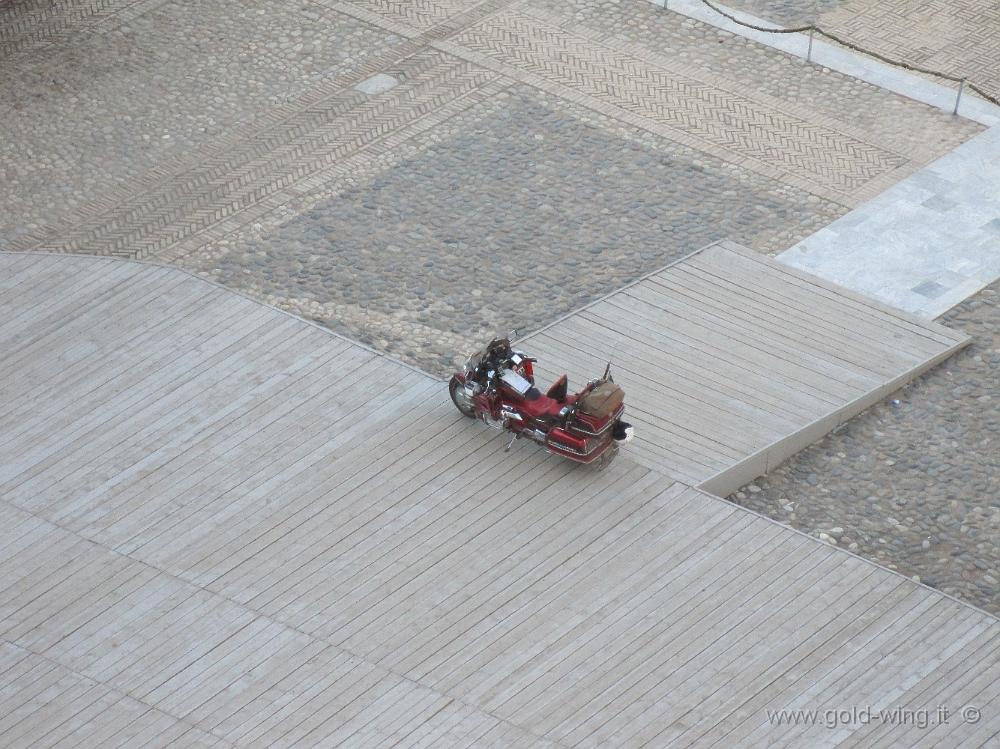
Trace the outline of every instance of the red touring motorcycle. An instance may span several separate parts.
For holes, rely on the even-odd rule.
[[[507,338],[495,338],[483,349],[470,356],[462,370],[452,376],[449,386],[451,398],[460,412],[468,417],[481,419],[487,425],[513,433],[506,450],[519,438],[526,437],[544,446],[550,452],[603,470],[618,453],[618,443],[631,441],[633,431],[632,426],[622,420],[624,409],[624,391],[610,377],[610,362],[602,378],[592,381],[576,395],[567,394],[568,380],[564,373],[543,395],[535,386],[532,364],[537,360],[511,348],[512,333]]]

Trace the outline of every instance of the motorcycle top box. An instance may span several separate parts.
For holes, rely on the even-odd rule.
[[[453,375],[449,384],[451,398],[460,413],[512,434],[507,450],[516,439],[524,437],[540,444],[548,451],[579,463],[591,465],[599,470],[604,468],[617,456],[619,443],[627,443],[633,436],[632,426],[624,421],[624,391],[614,383],[610,373],[610,362],[602,378],[591,381],[577,394],[569,394],[567,374],[561,375],[543,395],[535,385],[533,365],[537,360],[511,347],[512,332],[509,336],[495,338],[486,346],[470,356],[461,370]]]

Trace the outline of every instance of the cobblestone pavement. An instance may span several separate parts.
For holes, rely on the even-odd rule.
[[[967,77],[992,95],[1000,98],[1000,5],[990,0],[883,0],[877,3],[866,0],[819,0],[815,16],[820,27],[862,46],[895,59],[960,77]],[[786,26],[809,24],[814,19],[813,0],[733,0],[725,4]],[[953,85],[940,79],[933,79],[945,85]]]
[[[980,130],[979,126],[635,0],[620,3],[427,0],[411,3],[370,0],[283,3],[276,0],[226,1],[196,8],[178,0],[101,1],[88,4],[21,3],[0,8],[0,50],[9,73],[0,84],[10,135],[0,145],[8,177],[0,186],[0,247],[121,255],[177,263],[365,340],[439,373],[451,366],[453,355],[499,327],[535,327],[715,239],[727,237],[765,252],[780,252]],[[373,88],[365,82],[377,73],[387,85]]]
[[[25,235],[60,236],[91,216],[101,215],[176,170],[184,170],[200,147],[210,143],[214,154],[223,153],[245,132],[258,128],[281,103],[355,68],[364,60],[392,48],[399,40],[350,17],[299,9],[282,2],[223,0],[192,9],[185,3],[163,2],[133,19],[82,32],[4,64],[0,93],[7,128],[0,149],[7,176],[0,190],[0,233],[12,244]],[[187,196],[175,195],[170,209],[180,208]],[[4,27],[0,5],[0,30]]]
[[[531,330],[707,243],[738,235],[762,249],[788,241],[787,232],[809,234],[837,214],[839,207],[640,130],[617,126],[613,121],[517,84],[509,90],[456,116],[435,130],[433,145],[411,144],[416,154],[364,183],[320,202],[271,230],[220,242],[210,250],[182,261],[195,270],[209,272],[224,284],[249,286],[273,301],[440,374],[453,370],[454,356],[499,329]]]
[[[175,263],[328,325],[439,373],[450,367],[452,353],[504,326],[535,327],[721,236],[772,254],[783,250],[980,131],[980,126],[637,0],[303,0],[227,0],[197,4],[180,0],[0,1],[0,113],[5,135],[0,141],[0,249],[39,249],[136,257]],[[900,406],[882,405],[772,476],[744,500],[809,530],[842,527],[840,542],[985,605],[997,578],[996,466],[985,455],[996,431],[996,410],[982,407],[996,381],[996,302],[986,293],[953,319],[981,339],[974,350],[902,394]],[[822,0],[822,23],[859,19],[858,35],[891,54],[914,48],[923,64],[972,64],[995,75],[997,34],[976,36],[978,21],[962,21],[971,4],[909,3],[838,3]],[[938,36],[928,24],[934,12],[956,20]],[[794,518],[783,506],[801,493]],[[845,500],[850,482],[857,482],[857,499]]]
[[[744,489],[730,499],[800,529],[847,548],[1000,615],[1000,407],[1000,281],[950,311],[941,320],[974,336],[970,347]]]
[[[590,2],[586,0],[537,0],[536,7],[568,15],[576,28],[584,28],[665,57],[679,70],[698,70],[703,79],[729,91],[753,91],[755,96],[765,97],[774,109],[797,112],[814,121],[820,121],[838,132],[855,134],[858,138],[888,151],[907,154],[926,163],[951,149],[940,129],[949,130],[957,123],[951,115],[927,106],[914,107],[914,101],[888,92],[873,85],[791,57],[737,35],[667,11],[649,3]],[[880,182],[864,192],[864,200],[880,192],[887,184]],[[901,176],[897,170],[893,183]]]

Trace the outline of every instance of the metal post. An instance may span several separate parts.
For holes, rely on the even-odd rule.
[[[960,87],[957,94],[953,115],[958,115],[959,105],[966,82],[966,78],[962,78],[960,83]]]
[[[812,22],[809,33],[807,56],[807,62],[811,62],[811,58],[813,47],[814,35],[814,31],[818,18],[818,0],[814,0],[813,5]]]

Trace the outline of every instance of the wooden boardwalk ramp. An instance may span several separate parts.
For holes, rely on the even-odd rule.
[[[524,346],[541,360],[540,379],[547,382],[566,370],[572,388],[601,373],[611,359],[615,380],[626,389],[629,420],[637,425],[637,438],[629,451],[635,460],[685,482],[724,496],[767,471],[970,342],[965,334],[878,304],[728,241],[714,244],[525,338]]]
[[[0,637],[0,747],[204,747],[989,746],[1000,730],[1000,622],[981,611],[698,490],[625,456],[597,476],[520,443],[504,454],[500,435],[455,413],[442,383],[311,325],[175,270],[108,259],[0,254]],[[939,704],[952,712],[941,724],[831,723],[830,710],[928,710],[932,718]],[[964,722],[957,711],[968,704],[982,710],[979,722]],[[813,719],[771,711],[819,710]]]

